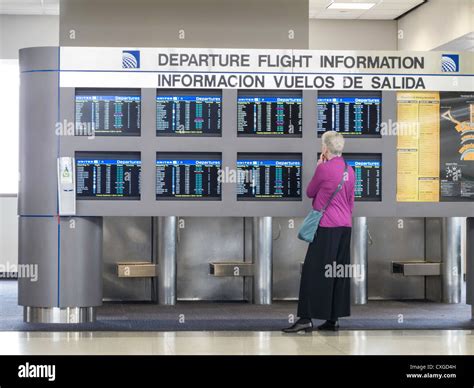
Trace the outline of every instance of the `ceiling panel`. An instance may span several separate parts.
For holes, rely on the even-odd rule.
[[[425,0],[333,0],[310,0],[310,18],[321,19],[394,19],[422,3]],[[327,8],[332,2],[337,3],[374,3],[375,5],[368,10],[361,11],[357,10],[332,10]]]

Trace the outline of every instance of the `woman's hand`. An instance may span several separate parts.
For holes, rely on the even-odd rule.
[[[321,164],[325,163],[327,160],[324,154],[325,153],[321,153],[317,163],[317,167],[318,166]]]

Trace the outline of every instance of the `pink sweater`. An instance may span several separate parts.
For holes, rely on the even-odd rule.
[[[317,210],[321,210],[337,187],[343,175],[345,163],[343,157],[335,157],[330,160],[318,166],[312,179],[307,188],[307,196],[313,199],[313,209]],[[355,179],[354,170],[348,165],[348,178],[344,183],[341,189],[332,200],[325,212],[320,222],[321,227],[352,227],[352,212],[354,204],[354,197]]]

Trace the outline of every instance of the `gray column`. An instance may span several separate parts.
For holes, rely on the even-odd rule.
[[[158,286],[158,300],[159,304],[168,305],[173,305],[176,303],[177,295],[176,289],[177,279],[177,216],[168,216],[166,217],[158,217],[157,222],[158,226],[157,230],[158,262],[158,278],[157,282]]]
[[[252,242],[253,252],[254,274],[253,280],[254,284],[253,291],[254,304],[267,305],[272,304],[272,217],[253,217],[253,229]]]
[[[444,303],[461,303],[462,271],[462,238],[463,222],[466,220],[462,217],[448,217],[443,219],[442,228],[442,271],[441,275],[442,279],[442,299]]]
[[[29,270],[29,277],[20,277],[19,282],[18,300],[20,305],[24,306],[24,321],[30,323],[75,323],[90,322],[95,320],[95,307],[102,305],[102,219],[98,217],[61,217],[59,224],[56,217],[25,217],[21,216],[19,222],[19,264]]]
[[[353,264],[355,270],[351,279],[351,295],[352,303],[358,305],[367,303],[368,297],[368,234],[367,217],[355,217],[353,221],[351,241],[351,264]]]

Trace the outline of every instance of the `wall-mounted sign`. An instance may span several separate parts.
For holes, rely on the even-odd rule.
[[[265,50],[221,49],[74,47],[60,47],[61,87],[126,87],[224,89],[299,89],[372,90],[432,90],[455,91],[470,90],[469,85],[474,85],[474,54],[467,53],[376,51]]]

